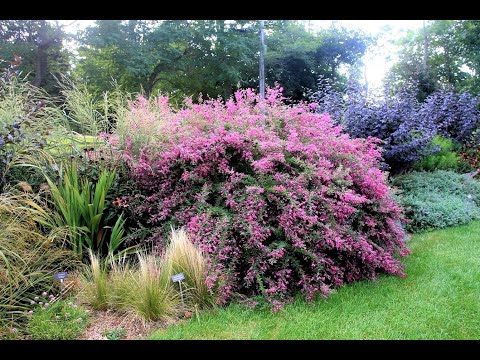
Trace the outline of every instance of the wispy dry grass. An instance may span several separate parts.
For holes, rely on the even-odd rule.
[[[138,253],[136,261],[128,260],[124,257],[118,258],[110,257],[102,261],[96,255],[90,254],[90,268],[83,279],[85,290],[81,293],[82,300],[97,309],[107,308],[127,314],[134,318],[144,321],[170,321],[186,311],[213,305],[214,297],[207,287],[205,281],[207,262],[203,254],[189,239],[184,230],[172,230],[169,246],[163,256],[158,256],[144,252]],[[182,271],[185,275],[183,292],[184,298],[183,303],[177,284],[172,282],[171,275]],[[109,269],[108,275],[105,271]]]
[[[170,276],[176,273],[184,272],[185,277],[185,281],[187,293],[187,300],[192,306],[207,307],[213,305],[215,300],[213,295],[206,285],[207,259],[201,250],[191,242],[187,234],[184,229],[176,230],[172,228],[170,241],[165,254],[165,264],[166,270]]]

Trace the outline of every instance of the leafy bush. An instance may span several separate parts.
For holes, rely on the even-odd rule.
[[[354,85],[347,89],[345,94],[339,93],[330,86],[321,85],[321,89],[312,95],[312,99],[319,104],[316,112],[321,113],[328,111],[333,114],[335,123],[342,124],[347,133],[356,138],[367,138],[371,136],[381,139],[382,155],[387,164],[395,171],[408,166],[435,151],[435,148],[431,146],[431,142],[437,131],[437,127],[430,117],[423,110],[415,95],[415,89],[409,88],[403,88],[398,93],[392,94],[386,91],[378,96],[366,98],[364,90]]]
[[[41,169],[45,170],[53,161],[52,157],[49,153],[51,147],[48,143],[49,139],[56,137],[62,138],[66,132],[64,117],[61,111],[47,95],[40,89],[19,78],[12,67],[0,76],[0,192],[6,183],[14,183],[20,181],[26,181],[34,187],[39,186],[44,180]],[[34,165],[27,168],[26,164]]]
[[[454,145],[452,140],[447,138],[436,135],[433,140],[433,144],[439,147],[439,151],[422,159],[412,167],[416,170],[423,170],[427,171],[442,170],[456,170],[459,168],[462,161],[461,157],[454,151]]]
[[[456,93],[450,90],[438,90],[430,95],[425,101],[423,108],[426,114],[432,118],[438,129],[438,132],[443,136],[451,138],[463,144],[476,145],[480,144],[480,135],[477,131],[480,127],[480,96],[474,96],[467,92]]]
[[[283,105],[279,89],[270,89],[265,104],[250,90],[240,91],[225,104],[216,99],[199,104],[187,102],[185,108],[177,112],[171,111],[166,103],[160,103],[163,121],[167,121],[164,131],[164,140],[158,138],[155,146],[143,149],[137,157],[127,138],[125,155],[132,168],[133,175],[142,193],[125,200],[131,215],[152,228],[155,234],[149,239],[160,251],[166,247],[170,226],[184,226],[194,244],[198,245],[209,257],[207,285],[211,289],[217,286],[220,296],[218,302],[227,302],[235,291],[252,297],[262,293],[277,308],[300,289],[308,300],[318,293],[326,296],[332,288],[347,282],[374,277],[381,273],[403,275],[402,267],[395,254],[405,255],[408,251],[404,243],[401,210],[390,196],[384,173],[379,169],[380,157],[376,139],[352,139],[333,124],[329,117],[312,113],[313,104],[302,104],[291,107]]]
[[[412,86],[403,88],[395,93],[390,93],[387,88],[383,95],[366,97],[366,91],[353,83],[344,94],[337,91],[327,82],[320,80],[320,90],[310,96],[319,104],[317,112],[322,113],[327,112],[331,114],[334,121],[344,126],[345,131],[354,137],[366,138],[370,136],[376,137],[382,140],[383,156],[386,161],[394,171],[408,167],[422,158],[436,152],[436,147],[431,145],[433,137],[438,134],[464,144],[474,145],[479,143],[480,113],[479,107],[480,97],[465,93],[456,93],[452,91],[440,90],[433,93],[422,103],[418,102],[416,95],[416,89]]]
[[[472,178],[467,174],[458,174],[453,171],[440,171],[431,172],[414,172],[393,178],[393,185],[398,186],[400,190],[398,199],[405,209],[407,217],[411,220],[406,227],[411,231],[419,231],[465,224],[480,217],[480,183]]]
[[[67,300],[60,300],[55,302],[48,307],[40,307],[34,310],[27,327],[28,332],[33,339],[38,340],[73,340],[79,337],[85,329],[88,323],[88,316],[84,309]]]
[[[470,147],[466,146],[461,149],[460,153],[459,153],[463,161],[464,165],[464,170],[469,171],[476,170],[480,170],[480,146],[474,147]]]

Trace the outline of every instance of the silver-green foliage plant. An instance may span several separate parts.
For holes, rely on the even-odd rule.
[[[476,219],[480,219],[480,183],[468,174],[459,174],[452,171],[439,170],[432,172],[414,172],[393,178],[393,185],[401,189],[397,195],[398,200],[405,210],[406,214],[410,221],[407,225],[407,229],[414,232],[465,224]]]

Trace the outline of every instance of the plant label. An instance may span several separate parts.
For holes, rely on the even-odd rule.
[[[63,279],[67,278],[68,274],[67,272],[60,272],[55,274],[54,273],[54,278],[60,280],[65,280]]]
[[[184,273],[183,272],[181,273],[176,274],[171,277],[173,283],[174,282],[179,282],[185,279]]]

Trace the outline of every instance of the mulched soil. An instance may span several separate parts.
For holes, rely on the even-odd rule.
[[[104,332],[117,328],[122,328],[126,330],[127,334],[122,340],[128,340],[143,339],[147,337],[149,333],[155,329],[165,326],[167,324],[160,322],[148,322],[147,324],[143,324],[141,320],[134,318],[130,316],[109,310],[104,311],[88,310],[90,317],[90,321],[89,325],[83,334],[78,338],[81,340],[107,340]]]

